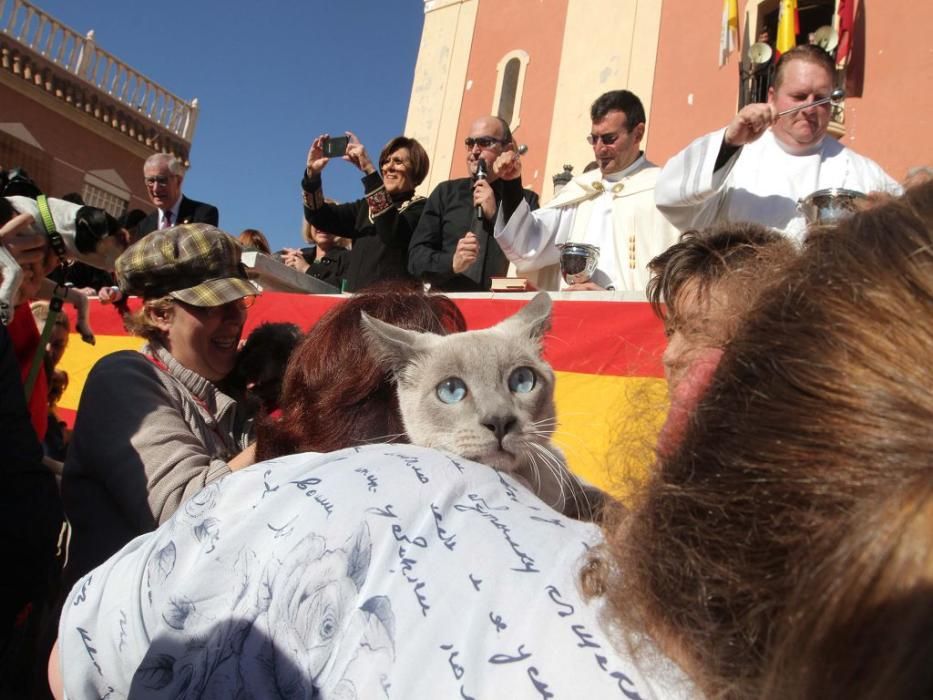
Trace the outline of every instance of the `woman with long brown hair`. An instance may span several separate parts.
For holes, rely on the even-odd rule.
[[[933,454],[933,321],[933,208],[929,204],[932,185],[898,201],[863,212],[834,229],[812,232],[802,255],[779,285],[765,294],[727,348],[709,388],[695,409],[679,448],[663,458],[629,511],[618,511],[605,523],[606,547],[584,579],[591,592],[605,593],[620,629],[648,631],[710,697],[759,698],[776,642],[799,617],[790,601],[800,580],[839,548],[849,513],[880,502],[907,481],[929,476]]]

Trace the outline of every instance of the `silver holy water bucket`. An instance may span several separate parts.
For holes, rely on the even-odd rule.
[[[829,188],[816,191],[805,198],[798,200],[797,207],[804,215],[808,224],[832,224],[850,215],[856,211],[855,201],[864,197],[864,193],[853,190],[838,188]]]
[[[590,280],[597,266],[600,252],[599,247],[588,244],[567,242],[559,246],[560,250],[560,268],[563,279],[569,285],[582,283]]]

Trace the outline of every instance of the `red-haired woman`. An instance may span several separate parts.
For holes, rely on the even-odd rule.
[[[300,452],[327,452],[369,443],[403,441],[404,430],[398,408],[395,386],[370,351],[361,333],[360,319],[362,310],[374,318],[408,329],[444,334],[466,330],[465,320],[456,305],[448,297],[424,294],[416,283],[391,282],[378,285],[337,305],[317,322],[291,356],[282,387],[280,418],[267,421],[259,426],[257,434],[257,455],[260,460]]]

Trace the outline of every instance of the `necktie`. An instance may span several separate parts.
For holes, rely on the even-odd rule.
[[[164,229],[172,227],[172,211],[163,211],[163,221],[162,228]]]

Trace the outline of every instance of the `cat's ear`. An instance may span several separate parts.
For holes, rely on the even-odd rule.
[[[371,317],[365,312],[361,312],[361,325],[363,333],[370,349],[379,360],[381,365],[396,374],[400,373],[403,368],[410,362],[413,356],[427,349],[432,334],[418,332],[400,328]]]
[[[501,322],[498,327],[511,333],[516,333],[535,342],[540,342],[551,326],[550,322],[552,306],[551,298],[547,292],[539,292],[530,302],[520,309],[517,313]]]

